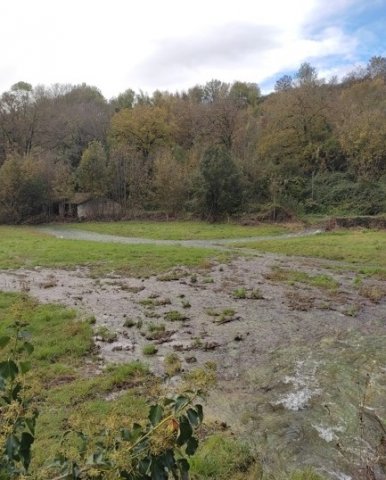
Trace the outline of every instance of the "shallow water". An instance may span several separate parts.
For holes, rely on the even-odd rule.
[[[255,404],[249,404],[248,434],[254,437],[268,459],[268,464],[274,470],[284,463],[288,469],[310,465],[322,473],[333,478],[363,478],[361,471],[367,468],[374,470],[377,479],[386,478],[385,464],[386,454],[380,447],[386,416],[386,376],[385,372],[386,350],[386,336],[366,337],[350,332],[344,342],[339,339],[323,341],[311,348],[305,347],[275,353],[272,357],[272,364],[256,370],[254,379],[255,385],[264,385],[264,392],[258,391]],[[276,458],[269,453],[276,449]]]

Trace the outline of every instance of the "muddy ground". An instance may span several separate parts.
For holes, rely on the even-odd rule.
[[[200,270],[176,269],[165,275],[141,279],[110,275],[100,278],[92,278],[87,269],[67,270],[36,268],[0,272],[0,289],[4,291],[26,291],[42,302],[56,302],[78,309],[86,316],[94,316],[96,337],[101,363],[140,360],[146,362],[157,375],[164,375],[164,358],[167,353],[176,352],[182,361],[183,372],[214,361],[217,367],[218,385],[206,405],[207,416],[226,422],[235,432],[246,434],[256,442],[256,448],[265,455],[262,443],[288,462],[289,457],[297,464],[312,465],[332,478],[350,478],[360,466],[355,448],[361,448],[362,438],[356,447],[347,446],[347,455],[342,454],[336,445],[351,442],[354,434],[345,434],[360,402],[357,397],[351,399],[352,386],[360,378],[348,378],[357,368],[366,368],[373,359],[366,340],[386,338],[386,283],[375,279],[362,279],[360,287],[355,273],[334,263],[315,259],[295,258],[267,254],[236,258],[229,264],[211,264]],[[276,271],[303,272],[311,276],[326,274],[337,282],[337,288],[313,287],[309,283],[283,280]],[[384,391],[386,367],[382,356],[377,385],[377,395]],[[157,352],[154,356],[145,356],[142,351],[144,344],[156,344]],[[341,405],[348,401],[342,394],[342,378],[349,383],[350,405]],[[377,446],[369,445],[367,462],[372,462]],[[373,466],[379,478],[384,478],[382,468]],[[267,456],[265,461],[268,467],[275,462]],[[377,416],[381,403],[375,406]]]

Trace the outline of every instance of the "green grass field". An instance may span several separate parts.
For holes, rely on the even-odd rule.
[[[306,237],[302,237],[286,239],[276,239],[273,241],[245,242],[236,246],[241,247],[245,247],[261,251],[288,255],[314,257],[350,263],[360,267],[364,272],[375,273],[378,271],[382,272],[386,271],[386,232],[380,231],[358,231],[348,230],[322,234]]]
[[[125,222],[104,222],[76,223],[67,225],[67,228],[90,231],[99,233],[130,237],[171,240],[198,240],[229,239],[247,237],[279,235],[290,231],[294,231],[300,227],[295,225],[291,226],[270,225],[244,226],[230,223],[222,224],[210,224],[205,222],[193,221],[157,222],[145,222],[127,221]]]
[[[137,245],[102,243],[89,241],[58,239],[38,232],[32,228],[0,226],[0,269],[40,266],[74,268],[78,266],[88,266],[96,273],[115,271],[134,276],[146,276],[159,273],[178,265],[193,266],[198,266],[214,257],[219,257],[219,252],[212,249],[200,248],[188,248],[180,246]]]

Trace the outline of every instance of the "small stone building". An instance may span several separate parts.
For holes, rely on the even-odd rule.
[[[61,200],[55,209],[55,213],[62,217],[66,217],[82,219],[93,219],[117,217],[122,213],[122,208],[120,204],[112,200],[105,197],[95,197],[93,194],[81,192],[75,194],[69,199]]]

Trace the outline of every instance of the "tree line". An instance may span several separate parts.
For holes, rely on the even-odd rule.
[[[338,213],[375,214],[386,211],[386,57],[372,57],[365,68],[358,68],[339,81],[335,77],[327,82],[319,77],[315,67],[304,62],[293,77],[286,75],[278,79],[272,94],[262,95],[257,84],[236,81],[231,84],[216,80],[176,93],[156,91],[151,95],[129,89],[109,101],[93,85],[74,85],[32,86],[24,81],[16,84],[0,96],[0,222],[16,223],[50,215],[56,202],[71,198],[77,192],[86,192],[95,197],[109,198],[119,203],[125,212],[155,210],[171,214],[192,213],[211,220],[236,213],[275,211],[279,207],[294,213]]]

